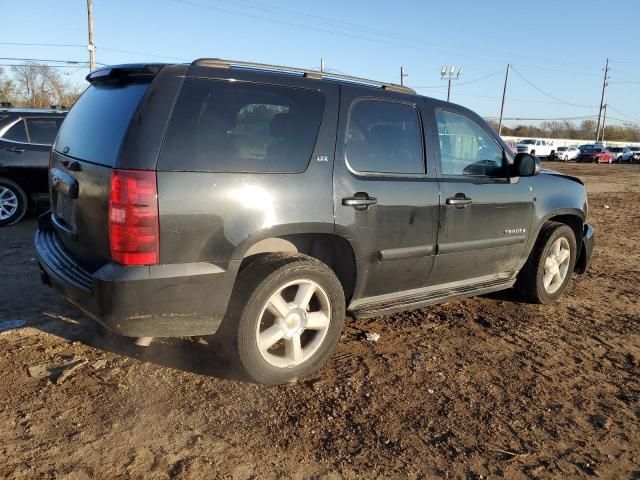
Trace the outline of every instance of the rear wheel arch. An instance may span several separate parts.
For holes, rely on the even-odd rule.
[[[244,269],[257,259],[266,254],[275,253],[303,254],[316,259],[327,265],[337,276],[342,286],[347,304],[354,293],[357,275],[357,270],[355,256],[353,249],[349,242],[341,236],[333,234],[319,234],[302,233],[282,235],[262,239],[251,245],[244,253],[239,271]]]

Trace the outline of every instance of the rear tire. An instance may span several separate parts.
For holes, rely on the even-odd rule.
[[[577,246],[574,231],[567,225],[555,222],[547,222],[542,227],[535,245],[526,263],[520,272],[516,284],[516,290],[528,301],[532,303],[547,304],[555,302],[559,299],[567,287],[574,269],[577,256]]]
[[[238,276],[230,304],[220,333],[226,346],[232,346],[227,356],[253,381],[266,384],[281,384],[294,381],[319,369],[334,349],[342,330],[345,313],[345,300],[342,287],[334,272],[325,264],[311,257],[298,254],[268,254],[260,257],[243,269]]]
[[[20,221],[26,214],[28,207],[28,198],[26,193],[21,186],[11,180],[0,177],[0,226],[5,226],[14,224]]]

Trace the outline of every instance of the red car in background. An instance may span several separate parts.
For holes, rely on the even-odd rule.
[[[605,148],[594,146],[595,147],[588,146],[590,147],[580,147],[580,153],[577,159],[577,162],[598,163],[613,163],[613,155]]]

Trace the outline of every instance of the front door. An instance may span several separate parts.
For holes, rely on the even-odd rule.
[[[484,282],[496,277],[511,277],[518,268],[529,233],[532,208],[532,194],[528,178],[509,179],[506,175],[506,155],[502,147],[493,136],[481,123],[462,112],[439,109],[435,112],[440,151],[441,188],[440,224],[438,238],[438,251],[430,281],[433,285],[459,281]]]
[[[422,116],[418,105],[406,100],[406,95],[387,93],[383,99],[371,96],[371,90],[342,86],[340,121],[334,171],[334,204],[336,231],[349,240],[354,250],[358,267],[357,281],[352,301],[425,286],[431,269],[436,249],[438,214],[438,185],[436,176],[425,167],[425,151]]]

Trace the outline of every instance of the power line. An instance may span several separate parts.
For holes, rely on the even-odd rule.
[[[492,77],[497,75],[503,72],[506,68],[502,68],[497,71],[475,79],[464,82],[458,83],[455,85],[460,86],[470,84]],[[415,86],[411,88],[418,89],[444,88],[447,88],[447,85],[436,85],[432,86]]]
[[[622,119],[612,117],[608,117],[610,121],[611,120],[615,120],[624,123],[639,125],[640,125],[640,122],[633,121]]]
[[[62,69],[74,68],[69,65],[60,65],[42,64],[38,64],[38,66],[41,66],[49,68],[64,68]],[[20,64],[8,63],[0,63],[0,66],[5,67],[17,67],[30,65],[24,63]],[[79,70],[83,68],[88,68],[88,62],[85,63],[85,64],[79,67],[76,71]]]
[[[619,110],[615,108],[609,104],[607,104],[609,109],[610,109],[618,113],[635,121],[636,121],[640,122],[640,119],[630,116],[624,112]],[[609,118],[611,118],[610,116]]]
[[[265,16],[232,10],[201,3],[189,0],[171,0],[177,3],[198,7],[211,10],[223,12],[255,19],[263,20],[294,27],[318,31],[325,33],[329,33],[346,37],[374,42],[379,43],[407,48],[418,49],[418,46],[405,43],[387,41],[370,37],[312,26],[290,21],[268,17]]]
[[[521,74],[512,66],[511,69],[522,79],[528,84],[535,89],[546,96],[556,101],[556,102],[576,107],[585,108],[596,108],[598,105],[584,105],[567,102],[546,92],[538,87]]]
[[[233,5],[249,9],[249,8],[273,14],[280,14],[285,16],[307,20],[319,21],[328,25],[341,28],[345,27],[352,30],[359,30],[365,33],[370,33],[402,40],[413,41],[410,37],[394,32],[372,28],[367,26],[345,21],[317,15],[280,7],[276,7],[259,2],[243,0],[239,1],[229,0],[216,0],[219,2]]]
[[[546,92],[538,87],[530,81],[515,69],[512,64],[511,68],[519,77],[532,87],[537,90],[541,93],[548,97],[553,99],[559,103],[565,104],[570,106],[582,108],[597,108],[597,105],[585,105],[577,104],[565,101]]]
[[[600,75],[595,73],[585,73],[584,70],[570,70],[551,68],[544,66],[533,65],[517,63],[520,68],[528,68],[552,72],[557,73],[565,73],[574,75],[589,76],[600,77]]]
[[[86,48],[86,45],[76,44],[67,44],[45,43],[40,43],[18,42],[0,42],[0,45],[17,46],[33,46],[56,47],[69,47],[82,48]]]
[[[86,64],[86,61],[62,60],[47,59],[29,58],[5,57],[0,57],[0,60],[14,61],[33,62],[48,62],[68,64]]]
[[[519,121],[552,121],[573,120],[588,119],[597,118],[597,116],[580,116],[568,117],[550,118],[528,117],[505,117],[504,120]],[[497,119],[500,117],[490,116],[483,116],[483,118],[490,119]]]
[[[100,46],[96,46],[96,49],[102,51],[106,51],[118,53],[123,53],[128,54],[139,55],[157,58],[174,60],[181,61],[189,61],[193,59],[186,59],[188,58],[166,56],[129,50],[125,50],[109,48],[104,47]]]

